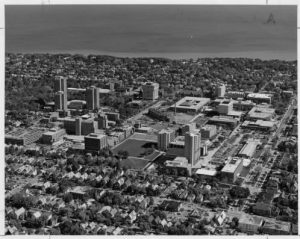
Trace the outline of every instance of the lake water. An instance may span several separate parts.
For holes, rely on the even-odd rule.
[[[5,6],[6,52],[18,52],[35,53],[40,52],[59,53],[101,54],[128,57],[166,57],[174,59],[206,57],[245,57],[267,59],[295,60],[297,56],[297,12],[295,7],[265,6],[171,6],[157,6],[153,5],[135,6],[118,6],[101,5],[93,6],[89,5],[49,6]],[[271,12],[277,24],[265,24]]]

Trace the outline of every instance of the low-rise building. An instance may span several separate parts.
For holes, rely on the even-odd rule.
[[[197,176],[204,180],[205,179],[210,179],[216,176],[217,172],[215,169],[205,168],[201,168],[199,169],[194,173],[197,175]]]
[[[238,121],[235,119],[231,117],[219,116],[215,116],[213,117],[208,120],[208,124],[211,124],[221,126],[226,126],[231,128],[235,128],[237,125]]]
[[[248,112],[247,119],[252,120],[265,120],[267,121],[272,119],[272,118],[275,114],[275,109],[271,108],[270,108],[266,105],[258,105],[254,107]]]
[[[42,135],[42,140],[44,144],[52,144],[52,143],[57,141],[61,139],[66,133],[66,130],[64,129],[58,129],[52,128],[54,129],[51,129],[47,132]]]
[[[239,98],[243,98],[245,97],[245,93],[242,91],[228,91],[226,95],[227,95],[228,98],[236,99]]]
[[[270,216],[271,214],[272,207],[269,203],[257,202],[252,208],[253,213],[257,214],[255,215],[266,216]]]
[[[170,107],[170,110],[178,112],[189,112],[194,113],[198,111],[204,106],[210,102],[210,100],[209,98],[191,97],[185,97],[183,98]]]
[[[240,219],[239,217],[239,222],[238,227],[241,231],[241,232],[254,234],[258,233],[258,229],[262,226],[263,222],[262,218],[255,216],[247,214],[241,214]]]
[[[259,145],[262,143],[258,140],[248,140],[247,142],[240,151],[238,155],[238,156],[246,158],[251,158],[254,154],[258,145]]]
[[[257,121],[244,121],[241,127],[244,128],[255,130],[266,131],[271,131],[273,130],[275,126],[275,122],[271,121],[259,120],[255,120]]]
[[[45,131],[44,129],[38,128],[30,128],[28,129],[18,129],[5,134],[5,144],[28,145],[33,143],[39,140],[42,136]]]
[[[264,234],[277,235],[290,235],[291,233],[291,223],[289,222],[280,221],[276,220],[277,221],[266,221],[262,227],[262,231]]]
[[[229,100],[224,100],[218,105],[217,109],[219,113],[223,115],[227,115],[229,112],[233,110],[233,101]]]
[[[238,176],[242,170],[243,166],[243,160],[238,158],[233,158],[225,165],[221,171],[222,179],[224,181],[230,183],[234,183],[238,177]]]
[[[251,93],[247,95],[247,99],[251,100],[256,103],[266,103],[271,104],[272,99],[272,95],[268,94],[256,93]]]
[[[98,152],[103,149],[108,147],[107,136],[102,134],[97,134],[93,133],[86,136],[84,138],[85,146],[85,150],[87,151]]]
[[[204,139],[209,139],[213,137],[215,134],[216,136],[217,130],[217,129],[216,125],[208,125],[208,124],[204,126],[201,129],[201,137]]]
[[[249,100],[237,100],[233,102],[233,109],[239,111],[248,111],[252,109],[252,108],[257,104]]]

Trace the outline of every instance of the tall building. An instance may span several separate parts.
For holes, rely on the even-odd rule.
[[[85,146],[85,150],[88,151],[94,152],[98,152],[103,149],[108,147],[107,136],[102,134],[98,134],[92,133],[84,137]]]
[[[54,92],[62,92],[63,101],[55,100],[55,103],[57,103],[63,102],[62,106],[63,105],[65,107],[60,108],[61,104],[58,105],[56,104],[56,108],[62,110],[66,111],[67,109],[67,78],[59,77],[55,79],[54,84]]]
[[[158,94],[159,89],[159,85],[158,83],[149,82],[145,83],[142,87],[143,91],[143,99],[146,100],[154,100],[158,99],[159,95]]]
[[[175,138],[175,131],[170,129],[162,129],[158,134],[158,148],[162,150],[167,150],[169,146],[169,143],[173,141]]]
[[[93,86],[86,89],[86,99],[87,109],[91,110],[98,109],[99,109],[100,105],[99,92],[99,88]]]
[[[197,134],[189,132],[188,131],[185,135],[185,145],[184,152],[185,156],[188,160],[188,161],[192,166],[196,164],[200,157],[201,138],[201,134]]]
[[[55,106],[57,110],[59,110],[66,111],[67,109],[67,103],[65,95],[63,91],[59,91],[55,93]]]
[[[191,132],[196,130],[196,124],[194,123],[190,123],[185,125],[182,127],[182,135],[184,135],[188,132]]]
[[[75,132],[76,130],[75,134],[77,135],[81,135],[83,133],[81,132],[82,118],[81,117],[77,117],[75,121]]]
[[[224,97],[225,95],[226,90],[226,86],[223,84],[216,87],[216,96],[219,97]]]
[[[103,114],[99,114],[98,117],[98,129],[104,129],[108,128],[108,120],[107,115]]]

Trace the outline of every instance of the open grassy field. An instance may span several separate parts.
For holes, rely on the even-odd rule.
[[[143,157],[145,152],[150,149],[152,148],[153,142],[151,142],[144,140],[128,139],[126,140],[115,148],[113,149],[113,153],[118,153],[118,151],[122,150],[126,150],[129,154],[129,156],[136,157]]]
[[[128,158],[121,161],[121,167],[126,166],[126,167],[131,169],[135,169],[139,170],[144,168],[149,162],[148,160],[144,160],[144,159],[132,157],[128,157]]]

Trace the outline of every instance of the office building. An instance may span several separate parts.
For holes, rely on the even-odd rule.
[[[226,126],[231,128],[235,128],[237,125],[238,121],[235,119],[231,117],[219,116],[214,116],[208,120],[208,124],[216,125],[221,126]]]
[[[58,129],[52,128],[54,129],[50,129],[47,133],[46,131],[42,136],[42,140],[44,144],[51,144],[61,139],[66,133],[65,129]]]
[[[42,135],[45,131],[45,130],[37,128],[31,128],[27,129],[18,129],[5,134],[5,144],[28,145],[29,145],[39,140],[42,136]]]
[[[244,121],[242,125],[240,126],[243,128],[255,130],[266,131],[272,131],[275,127],[275,125],[276,123],[272,121],[257,120],[255,121]]]
[[[182,127],[182,135],[184,135],[189,132],[194,132],[196,129],[196,124],[194,123],[189,123],[191,124],[187,124]]]
[[[81,135],[82,134],[81,130],[82,124],[82,118],[81,117],[77,117],[75,120],[75,134],[77,135]]]
[[[196,164],[200,157],[201,138],[201,134],[197,134],[189,132],[188,131],[185,135],[185,139],[184,154],[188,161],[192,166]]]
[[[240,151],[238,155],[238,156],[246,158],[251,158],[254,154],[258,145],[259,145],[262,143],[258,140],[248,140],[247,142]]]
[[[87,135],[91,133],[94,133],[97,127],[97,122],[92,118],[91,118],[87,120],[83,120],[81,124],[81,134],[83,135]]]
[[[63,91],[59,91],[55,93],[55,104],[56,110],[66,111],[67,109],[67,103],[66,99],[65,94]]]
[[[107,115],[103,114],[99,114],[98,117],[98,129],[107,129],[108,127],[108,122]]]
[[[54,90],[55,92],[62,91],[65,93],[67,93],[67,78],[62,77],[58,77],[55,79],[54,86]]]
[[[87,109],[92,110],[99,109],[100,107],[99,90],[99,88],[93,86],[86,89],[86,101]]]
[[[94,133],[97,128],[97,122],[92,118],[87,119],[85,120],[80,117],[76,118],[73,118],[67,117],[62,119],[64,129],[65,129],[67,134],[72,135],[86,135],[92,133]]]
[[[209,124],[206,125],[202,127],[200,133],[201,131],[201,137],[204,139],[209,139],[215,135],[216,135],[217,131],[217,129],[216,125],[207,125]]]
[[[110,121],[116,121],[120,119],[120,114],[115,112],[106,112],[105,114],[107,115],[107,119]]]
[[[216,87],[216,96],[219,97],[224,97],[225,95],[226,90],[226,86],[223,84]]]
[[[175,138],[175,131],[170,129],[162,129],[158,134],[158,148],[161,150],[167,150],[169,146],[170,142],[172,142]]]
[[[248,99],[256,103],[266,103],[271,104],[272,99],[272,95],[270,94],[255,93],[251,93],[247,95],[247,99]]]
[[[233,158],[225,165],[221,171],[221,175],[224,182],[230,183],[234,183],[238,177],[243,168],[243,160],[238,158]]]
[[[233,109],[239,111],[248,111],[252,109],[252,108],[257,104],[249,100],[243,100],[237,99],[239,100],[233,101]]]
[[[239,220],[238,227],[241,231],[241,232],[245,233],[256,234],[260,231],[257,230],[262,226],[263,222],[263,219],[260,217],[255,216],[247,214],[243,213],[245,214],[241,214]]]
[[[146,100],[154,100],[158,99],[159,95],[158,92],[159,94],[159,85],[158,83],[148,82],[142,85],[143,95],[143,99]]]
[[[108,147],[107,136],[103,134],[97,134],[93,133],[84,137],[85,150],[91,152],[98,152]]]
[[[183,98],[170,107],[170,110],[178,112],[182,112],[186,113],[190,112],[191,113],[195,113],[199,111],[206,105],[210,102],[210,100],[209,98],[191,97],[185,97]]]
[[[229,112],[233,111],[233,102],[229,100],[224,100],[218,105],[217,109],[219,113],[223,115],[227,115]]]
[[[263,120],[268,121],[272,119],[275,114],[275,109],[269,107],[264,105],[257,105],[250,110],[247,115],[247,119],[252,120],[250,121],[259,120]]]
[[[208,149],[207,144],[203,143],[205,144],[201,144],[200,147],[200,156],[206,156],[208,153]]]
[[[243,98],[242,99],[245,97],[245,93],[241,91],[230,91],[227,93],[227,97],[233,99]]]

